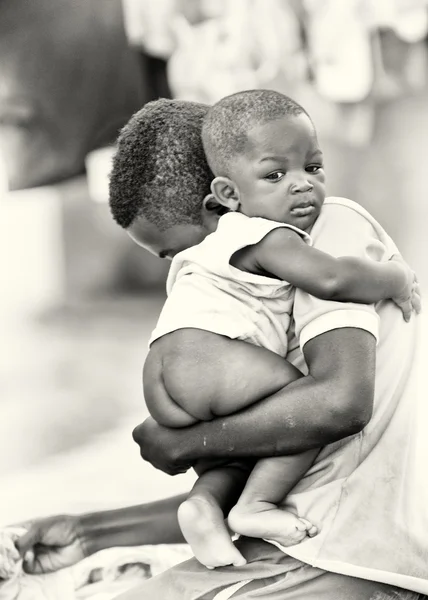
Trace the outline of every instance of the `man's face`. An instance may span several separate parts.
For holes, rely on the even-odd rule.
[[[303,230],[310,229],[319,215],[325,196],[323,159],[314,127],[305,113],[295,116],[286,116],[255,127],[249,131],[245,153],[238,156],[234,162],[231,178],[238,188],[239,196],[239,211],[251,217],[256,216],[293,225]]]
[[[174,225],[169,228],[162,230],[148,220],[144,217],[138,217],[127,230],[128,234],[134,242],[151,253],[161,258],[172,260],[175,255],[182,251],[200,243],[206,236],[208,232],[202,225],[188,224],[182,224]]]

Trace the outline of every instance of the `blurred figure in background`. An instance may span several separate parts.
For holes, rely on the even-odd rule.
[[[62,180],[83,172],[85,155],[94,148],[112,142],[118,130],[135,110],[149,98],[145,89],[143,75],[135,53],[128,46],[123,26],[121,0],[88,0],[77,4],[68,0],[57,0],[53,9],[51,0],[15,0],[0,3],[0,152],[5,160],[10,190],[21,189]]]

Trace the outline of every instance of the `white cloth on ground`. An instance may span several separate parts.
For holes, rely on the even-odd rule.
[[[187,545],[170,545],[144,546],[128,548],[113,548],[102,551],[73,566],[53,573],[40,575],[29,575],[23,572],[21,559],[14,543],[25,531],[25,529],[9,527],[0,531],[0,600],[111,600],[144,580],[156,575],[176,564],[191,557],[192,553]]]

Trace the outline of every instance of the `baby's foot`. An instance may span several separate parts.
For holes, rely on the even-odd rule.
[[[217,504],[208,497],[194,496],[181,504],[178,510],[178,520],[183,535],[190,546],[197,560],[210,569],[217,567],[230,565],[239,566],[246,564],[246,560],[233,544],[226,526],[222,512]]]
[[[280,535],[274,535],[271,539],[279,543],[285,547],[299,543],[307,537],[313,537],[318,534],[318,529],[311,523],[307,520],[286,511],[281,511],[285,515],[290,527],[289,531],[281,530]]]
[[[306,537],[314,537],[318,532],[317,528],[306,519],[298,517],[292,513],[279,508],[276,506],[266,502],[258,502],[253,505],[243,505],[238,503],[230,512],[228,521],[230,527],[234,532],[251,537],[261,538],[274,541],[284,546],[290,546],[299,543]]]

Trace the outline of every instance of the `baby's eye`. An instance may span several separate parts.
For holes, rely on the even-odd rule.
[[[269,181],[275,182],[279,181],[284,177],[285,173],[282,171],[275,171],[265,176],[264,179],[268,180]]]
[[[316,173],[322,169],[323,169],[323,165],[321,164],[312,164],[314,165],[309,165],[306,167],[306,171],[309,173]]]

